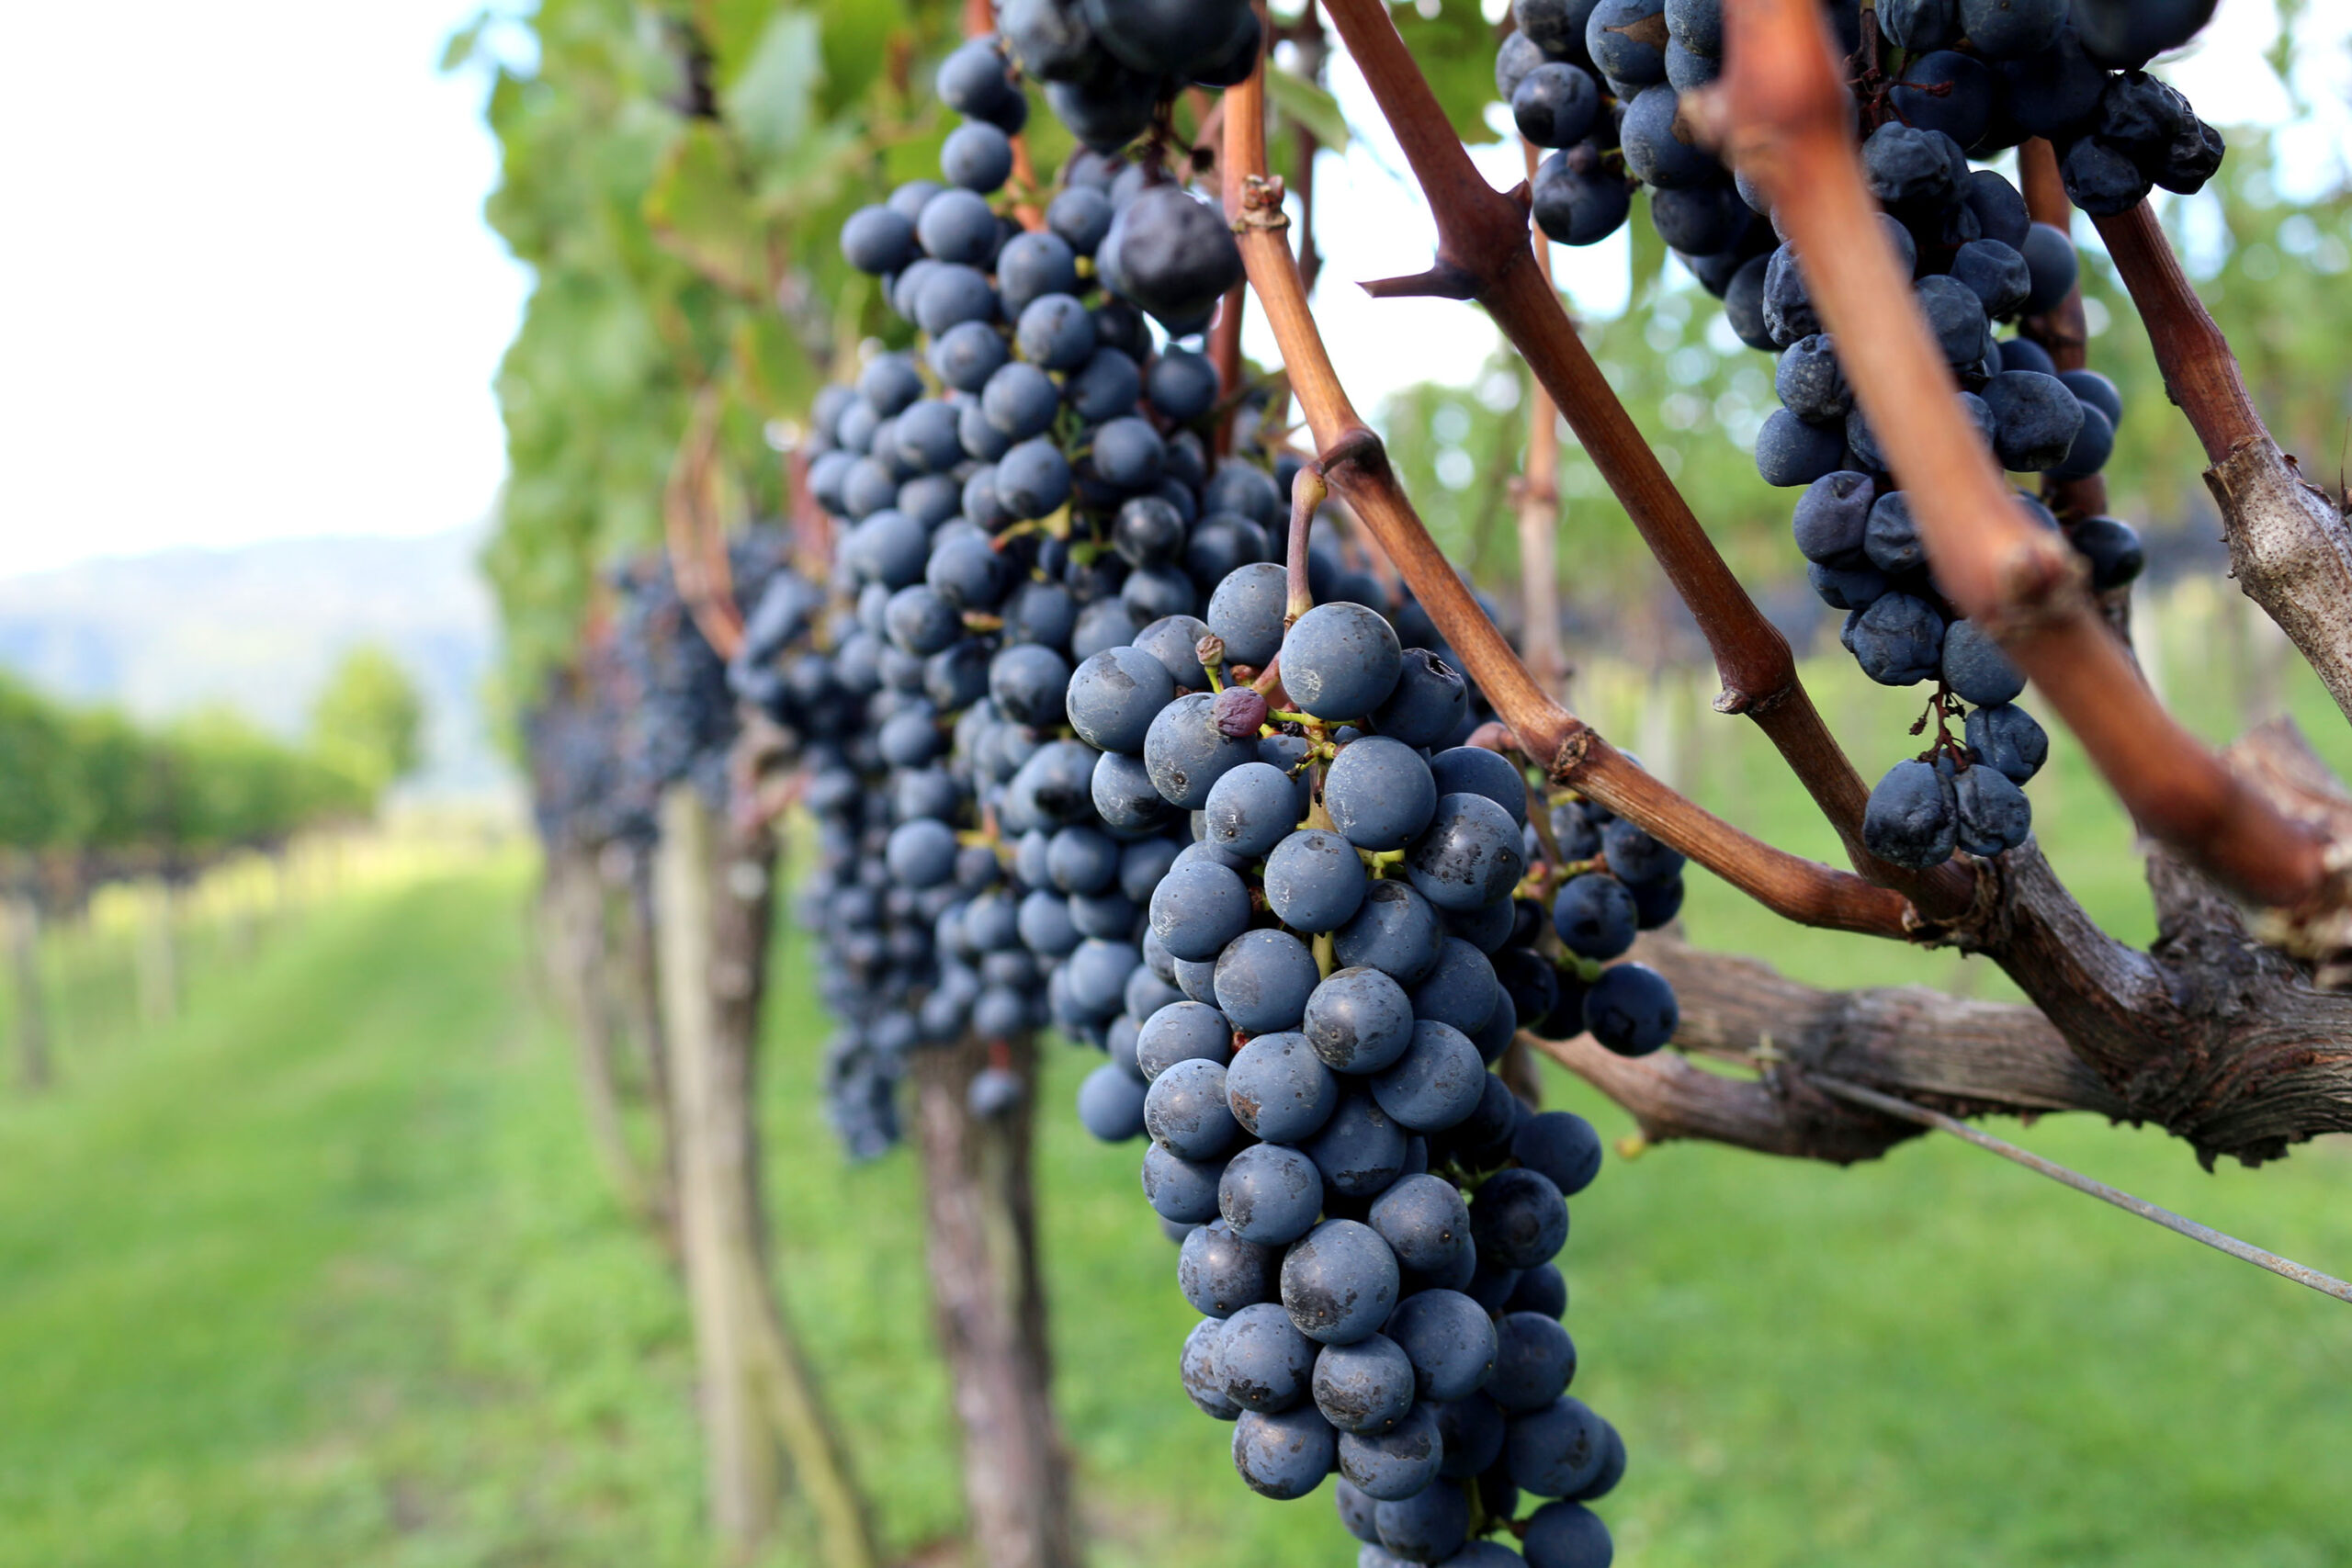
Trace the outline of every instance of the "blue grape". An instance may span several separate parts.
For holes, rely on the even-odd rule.
[[[1161,1218],[1182,1224],[1202,1224],[1217,1214],[1217,1187],[1224,1162],[1188,1162],[1155,1142],[1147,1148],[1142,1164],[1142,1185],[1148,1202]]]
[[[1517,822],[1501,807],[1483,795],[1458,793],[1442,795],[1430,828],[1409,847],[1405,864],[1413,887],[1442,911],[1466,912],[1507,897],[1524,871],[1525,862]]]
[[[1274,1302],[1279,1258],[1273,1248],[1253,1245],[1236,1237],[1223,1220],[1213,1220],[1186,1236],[1179,1258],[1180,1290],[1195,1309],[1214,1318],[1227,1318],[1247,1306]]]
[[[1308,1495],[1335,1465],[1335,1433],[1312,1407],[1272,1415],[1245,1412],[1237,1422],[1233,1442],[1234,1465],[1245,1483],[1256,1493],[1279,1500],[1291,1500]]]
[[[1284,1032],[1257,1035],[1235,1054],[1226,1075],[1228,1099],[1238,1122],[1252,1134],[1272,1144],[1293,1144],[1310,1136],[1327,1124],[1341,1096],[1338,1080],[1300,1032]]]
[[[1352,918],[1363,904],[1369,880],[1353,844],[1340,835],[1319,829],[1307,829],[1288,833],[1268,856],[1262,881],[1269,907],[1286,926],[1306,932],[1331,932]]]
[[[1360,604],[1340,603],[1317,605],[1293,624],[1282,643],[1281,659],[1284,688],[1301,710],[1324,720],[1364,717],[1377,709],[1392,694],[1402,670],[1402,651],[1395,632],[1378,613]]]
[[[1554,1111],[1530,1116],[1521,1122],[1511,1140],[1510,1152],[1523,1166],[1547,1177],[1564,1197],[1572,1196],[1589,1185],[1598,1173],[1603,1159],[1602,1141],[1589,1122],[1571,1112]]]
[[[1218,1005],[1238,1032],[1251,1034],[1294,1030],[1300,1023],[1310,996],[1318,987],[1318,971],[1313,955],[1303,942],[1285,931],[1261,930],[1246,931],[1227,945],[1216,959],[1214,985]]]
[[[1418,1393],[1424,1401],[1443,1402],[1464,1399],[1481,1390],[1492,1373],[1498,1342],[1490,1314],[1469,1296],[1453,1290],[1432,1289],[1408,1295],[1397,1307],[1383,1330],[1405,1350],[1415,1368]]]
[[[1328,1220],[1317,1225],[1285,1253],[1281,1271],[1281,1300],[1293,1325],[1304,1335],[1324,1345],[1350,1345],[1377,1332],[1396,1308],[1399,1280],[1396,1260],[1385,1241],[1369,1226],[1350,1220]]]
[[[1219,1182],[1218,1209],[1233,1235],[1258,1246],[1283,1247],[1301,1238],[1313,1227],[1324,1200],[1324,1179],[1315,1161],[1301,1150],[1271,1142],[1245,1146],[1227,1163]]]
[[[1521,1543],[1527,1568],[1610,1568],[1613,1561],[1613,1545],[1609,1531],[1599,1517],[1577,1502],[1549,1502],[1532,1516]]]
[[[1378,1106],[1368,1092],[1346,1094],[1325,1126],[1300,1145],[1321,1175],[1328,1191],[1350,1198],[1370,1198],[1383,1191],[1403,1173],[1408,1151],[1406,1134]]]
[[[857,270],[877,276],[899,271],[915,259],[915,229],[910,220],[886,206],[876,205],[860,209],[843,224],[840,243],[843,257]]]
[[[1217,728],[1213,712],[1214,696],[1204,692],[1195,692],[1177,699],[1156,716],[1148,729],[1143,754],[1156,786],[1170,804],[1186,810],[1203,809],[1213,786],[1226,773],[1256,759],[1255,739],[1228,738]]]
[[[1864,673],[1882,684],[1898,686],[1916,684],[1939,674],[1946,629],[1943,616],[1929,603],[1910,594],[1889,592],[1858,613],[1847,629],[1846,641]]]
[[[1597,873],[1587,873],[1571,878],[1562,887],[1555,901],[1553,916],[1555,931],[1567,950],[1580,957],[1605,960],[1620,956],[1632,946],[1637,929],[1637,913],[1632,895],[1618,878]]]
[[[1605,1423],[1579,1400],[1564,1395],[1540,1410],[1511,1419],[1508,1425],[1504,1461],[1510,1481],[1522,1490],[1538,1496],[1563,1497],[1576,1494],[1597,1476],[1606,1455]]]
[[[1189,1000],[1166,1005],[1142,1022],[1137,1038],[1137,1064],[1148,1081],[1180,1062],[1193,1059],[1225,1062],[1230,1051],[1231,1027],[1215,1008]]]
[[[1210,790],[1204,807],[1209,841],[1250,860],[1262,859],[1294,832],[1298,817],[1295,784],[1283,771],[1261,761],[1242,764],[1221,777]],[[1362,868],[1351,851],[1348,859],[1362,882]],[[1328,926],[1304,926],[1284,917],[1295,929],[1326,930]],[[1269,867],[1269,895],[1272,898],[1272,871]],[[1354,902],[1361,902],[1360,886]]]
[[[1215,1362],[1226,1323],[1221,1318],[1205,1317],[1187,1335],[1180,1359],[1180,1378],[1185,1393],[1197,1409],[1215,1419],[1231,1421],[1242,1415],[1241,1408],[1225,1396]]]
[[[1568,1213],[1558,1188],[1538,1171],[1521,1168],[1501,1171],[1483,1184],[1470,1205],[1474,1235],[1481,1262],[1517,1271],[1550,1260],[1565,1243],[1568,1230]]]
[[[1473,1478],[1493,1466],[1501,1455],[1506,1434],[1506,1420],[1499,1407],[1483,1393],[1474,1392],[1458,1399],[1431,1403],[1445,1451],[1440,1473],[1450,1479],[1464,1480]]]
[[[1282,649],[1287,587],[1284,567],[1261,561],[1242,567],[1227,576],[1211,595],[1205,616],[1209,629],[1226,644],[1226,656],[1230,662],[1261,669]]]
[[[1434,1483],[1409,1498],[1378,1503],[1374,1523],[1383,1547],[1403,1562],[1425,1563],[1452,1561],[1466,1543],[1470,1517],[1467,1493],[1460,1486]],[[1442,1453],[1442,1430],[1438,1443]]]
[[[1318,1348],[1295,1326],[1278,1302],[1246,1304],[1227,1317],[1216,1360],[1221,1390],[1228,1400],[1245,1410],[1275,1414],[1297,1404],[1307,1393]]]
[[[1411,1409],[1415,1401],[1415,1371],[1408,1357],[1394,1342],[1376,1332],[1351,1344],[1325,1346],[1317,1358],[1310,1386],[1316,1408],[1341,1433],[1374,1434],[1393,1430]]]
[[[1087,365],[1098,348],[1093,319],[1080,301],[1067,293],[1046,293],[1032,299],[1019,310],[1014,338],[1023,360],[1045,370],[1075,371]],[[1034,384],[1023,379],[1023,397],[1035,398]]]
[[[1067,718],[1082,739],[1102,750],[1140,755],[1154,718],[1175,699],[1175,683],[1163,664],[1128,645],[1098,653],[1082,662],[1069,681],[1066,702]]]
[[[1010,139],[1002,130],[983,120],[968,120],[950,132],[942,145],[941,171],[952,185],[986,195],[1001,187],[1012,173],[1013,154]]]
[[[1048,376],[1035,365],[1015,362],[1005,365],[991,376],[980,393],[980,407],[988,423],[1015,443],[1027,442],[1043,434],[1051,426],[1059,400],[1059,391]]]
[[[1171,1065],[1152,1081],[1145,1101],[1146,1129],[1156,1141],[1180,1157],[1193,1161],[1210,1161],[1231,1148],[1241,1134],[1226,1098],[1226,1067],[1213,1060],[1193,1058]]]
[[[1953,622],[1947,632],[1942,653],[1942,678],[1962,699],[1973,705],[1995,705],[2010,703],[2022,693],[2026,680],[2000,648],[1974,621],[1965,619]]]
[[[1461,746],[1438,752],[1429,763],[1440,795],[1474,794],[1493,801],[1510,816],[1516,826],[1526,823],[1527,784],[1517,766],[1500,753],[1479,747]]]
[[[1378,1434],[1340,1433],[1338,1443],[1339,1472],[1369,1496],[1385,1504],[1415,1496],[1438,1480],[1443,1450],[1435,1418],[1426,1405],[1417,1404],[1391,1429]]]
[[[1679,1006],[1670,984],[1654,971],[1639,964],[1625,964],[1608,969],[1585,996],[1585,1026],[1597,1042],[1620,1055],[1637,1056],[1653,1053],[1670,1041],[1679,1024]]]
[[[1566,1331],[1553,1318],[1531,1312],[1505,1313],[1497,1322],[1497,1355],[1495,1371],[1484,1391],[1507,1412],[1517,1416],[1541,1409],[1564,1393],[1572,1381],[1577,1366],[1577,1351]]]
[[[1401,849],[1427,828],[1436,810],[1439,791],[1430,765],[1407,742],[1373,735],[1341,747],[1326,773],[1323,799],[1336,827],[1356,847],[1377,852]]]
[[[1620,818],[1608,823],[1602,831],[1603,848],[1611,874],[1630,886],[1636,886],[1666,881],[1679,874],[1687,862],[1684,855],[1626,819]]]
[[[1391,976],[1375,968],[1358,966],[1338,970],[1319,983],[1306,1001],[1301,1030],[1316,1055],[1337,1073],[1367,1075],[1382,1071],[1400,1059],[1413,1043],[1414,1012],[1407,993]]]
[[[1247,928],[1250,911],[1250,893],[1238,874],[1214,863],[1197,862],[1172,869],[1151,897],[1151,928],[1175,957],[1194,962],[1212,961]]]
[[[1406,883],[1383,880],[1373,883],[1357,915],[1335,934],[1335,953],[1340,963],[1346,967],[1377,969],[1405,985],[1418,984],[1437,965],[1447,933],[1434,907]]]
[[[1404,1177],[1375,1199],[1367,1216],[1369,1224],[1388,1243],[1404,1269],[1427,1277],[1451,1272],[1469,1254],[1471,1246],[1468,1208],[1458,1189],[1451,1181],[1427,1174]]]
[[[1372,1077],[1375,1102],[1402,1126],[1419,1132],[1438,1133],[1459,1124],[1478,1107],[1487,1073],[1476,1047],[1459,1031],[1444,1023],[1426,1020],[1415,1024],[1413,1043],[1397,1062]]]
[[[1444,940],[1437,965],[1413,988],[1409,998],[1416,1019],[1442,1022],[1465,1033],[1481,1026],[1492,1013],[1498,991],[1493,965],[1484,953],[1458,937]]]
[[[1076,1103],[1080,1122],[1091,1134],[1104,1142],[1125,1142],[1144,1134],[1145,1087],[1114,1065],[1095,1067],[1081,1083]]]
[[[1996,768],[1981,765],[1964,770],[1954,782],[1956,846],[1975,856],[1990,858],[2023,844],[2031,830],[2030,804],[2018,787]]]
[[[2013,471],[2043,471],[2064,463],[2083,424],[2083,404],[2063,382],[2034,371],[2005,371],[1987,381],[1980,393],[1996,420],[1996,450],[2004,467]]]
[[[1956,801],[1952,783],[1929,763],[1912,761],[1896,764],[1873,790],[1867,806],[1863,828],[1864,843],[1871,852],[1895,864],[1923,870],[1943,863],[1956,848]]]

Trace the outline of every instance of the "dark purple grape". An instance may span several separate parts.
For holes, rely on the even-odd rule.
[[[1925,870],[1949,860],[1956,845],[1956,803],[1952,782],[1929,763],[1908,760],[1896,765],[1871,792],[1864,820],[1864,843],[1871,852],[1895,864]]]

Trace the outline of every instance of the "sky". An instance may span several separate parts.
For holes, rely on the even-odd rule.
[[[488,515],[504,471],[492,380],[530,281],[481,217],[496,175],[495,146],[481,119],[483,79],[437,70],[443,43],[480,0],[240,0],[223,6],[126,0],[107,8],[101,48],[83,6],[21,5],[0,9],[0,186],[12,195],[11,238],[0,250],[0,578],[98,556],[331,533],[418,535],[464,526]],[[1467,383],[1496,347],[1494,333],[1476,310],[1448,301],[1369,301],[1353,281],[1425,267],[1434,234],[1358,76],[1340,59],[1332,85],[1353,123],[1376,128],[1318,172],[1317,235],[1329,258],[1316,302],[1339,367],[1360,408],[1423,378]],[[2216,120],[2278,122],[2289,106],[2259,57],[2277,28],[2269,0],[2227,0],[2197,55],[2167,72]],[[2304,131],[2301,164],[2323,178],[2351,139],[2341,49],[2307,50],[2308,93],[2330,107]],[[1627,253],[1623,239],[1557,256],[1563,287],[1587,314],[1623,309]],[[1499,185],[1520,178],[1517,149],[1497,145],[1481,159]],[[2322,23],[2338,42],[2352,18]]]

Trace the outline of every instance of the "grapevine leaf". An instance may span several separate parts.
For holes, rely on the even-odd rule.
[[[767,272],[767,237],[752,215],[744,186],[724,133],[705,121],[687,124],[666,157],[645,200],[645,217],[662,246],[706,277],[734,293],[749,298],[765,298]]]
[[[801,10],[784,10],[773,16],[739,74],[721,95],[726,119],[757,161],[781,160],[797,151],[808,136],[824,75],[819,17]]]
[[[776,418],[798,414],[810,404],[820,375],[791,325],[773,311],[747,312],[737,325],[732,346],[741,398],[757,409],[764,418]]]
[[[1495,96],[1494,65],[1497,37],[1493,26],[1486,21],[1476,0],[1441,0],[1433,6],[1409,3],[1392,7],[1392,17],[1405,42],[1430,85],[1454,130],[1465,141],[1483,143],[1494,140],[1484,118],[1486,107]]]
[[[1350,128],[1335,98],[1328,90],[1298,74],[1286,70],[1270,69],[1264,77],[1269,98],[1283,114],[1313,133],[1321,144],[1335,151],[1345,151],[1351,141]]]

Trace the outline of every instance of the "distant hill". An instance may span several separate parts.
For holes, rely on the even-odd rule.
[[[210,703],[227,704],[278,734],[300,735],[311,702],[341,654],[356,642],[380,642],[396,655],[423,692],[429,709],[428,764],[413,789],[429,795],[480,795],[511,788],[511,774],[490,734],[482,693],[494,654],[494,609],[474,565],[482,535],[469,529],[415,538],[368,536],[301,538],[227,549],[178,548],[142,556],[100,558],[36,574],[0,578],[0,667],[49,693],[73,700],[117,702],[142,718],[166,717]]]

